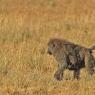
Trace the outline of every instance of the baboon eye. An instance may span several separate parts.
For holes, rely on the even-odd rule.
[[[55,44],[53,44],[53,47],[55,47]]]

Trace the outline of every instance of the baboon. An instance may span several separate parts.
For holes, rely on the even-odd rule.
[[[54,75],[54,77],[58,80],[62,80],[63,78],[65,68],[66,69],[75,71],[74,72],[74,78],[79,79],[80,71],[80,69],[86,67],[87,70],[90,75],[93,75],[94,71],[95,63],[95,59],[93,55],[92,54],[92,50],[94,50],[95,48],[95,46],[91,47],[93,48],[88,48],[78,45],[62,39],[52,38],[54,39],[50,39],[50,41],[48,43],[48,52],[49,54],[54,56],[58,63],[58,68]]]

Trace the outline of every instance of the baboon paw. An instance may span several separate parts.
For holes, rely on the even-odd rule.
[[[62,76],[60,74],[56,75],[58,74],[55,74],[54,77],[56,80],[61,81],[62,80]]]
[[[80,77],[76,77],[72,78],[75,79],[80,80]]]

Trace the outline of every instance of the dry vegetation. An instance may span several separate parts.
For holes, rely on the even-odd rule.
[[[95,44],[95,0],[0,0],[0,95],[95,95],[95,75],[91,78],[87,76],[86,70],[82,70],[81,79],[80,81],[74,80],[72,78],[72,72],[66,71],[65,79],[66,78],[70,78],[70,80],[64,80],[59,82],[54,79],[53,75],[57,67],[56,62],[51,56],[47,55],[46,50],[47,52],[47,44],[48,40],[52,37],[58,37],[66,39],[75,43],[89,47]]]

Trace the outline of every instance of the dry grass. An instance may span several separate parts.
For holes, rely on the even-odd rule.
[[[95,0],[0,0],[0,95],[95,95],[95,75],[91,78],[87,76],[86,70],[82,70],[81,74],[81,78],[82,77],[80,81],[74,80],[72,78],[72,72],[66,71],[65,76],[65,78],[70,78],[70,80],[64,80],[60,82],[56,81],[53,77],[53,75],[57,67],[56,62],[51,56],[47,55],[46,50],[47,52],[47,44],[48,40],[52,37],[57,37],[66,39],[75,43],[89,47],[95,44]]]

